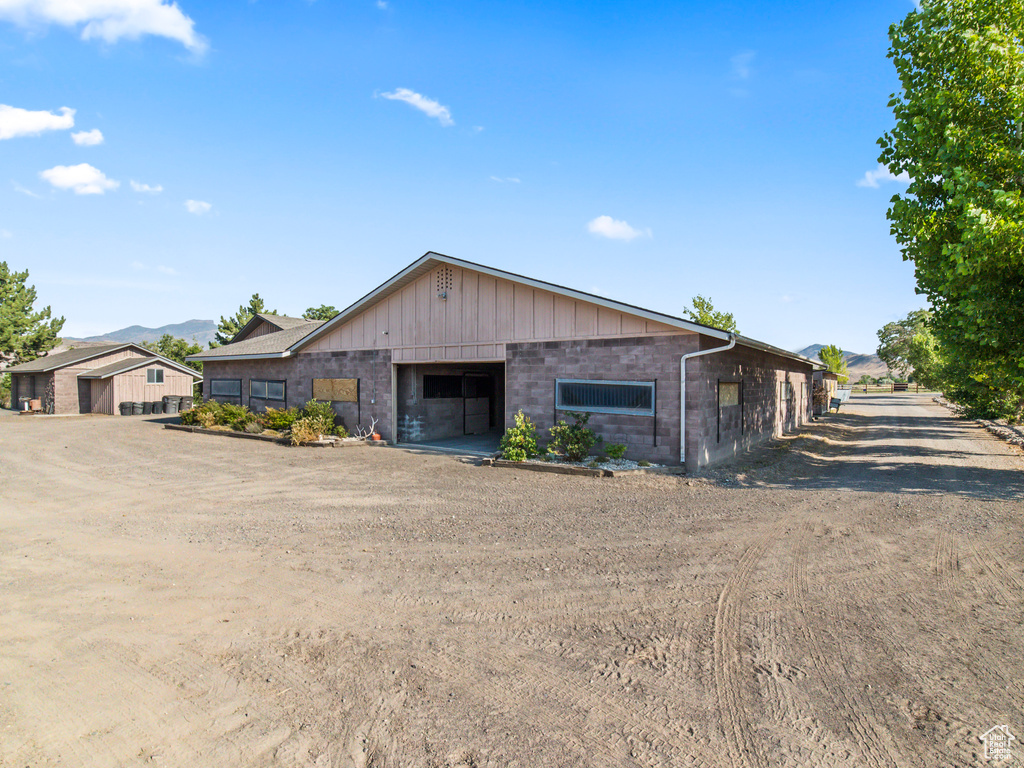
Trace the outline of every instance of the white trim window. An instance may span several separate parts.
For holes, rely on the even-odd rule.
[[[557,410],[600,413],[616,413],[647,416],[653,416],[655,405],[655,381],[617,381],[556,379],[556,406]]]
[[[149,368],[147,371],[147,384],[164,384],[164,369],[160,368]]]

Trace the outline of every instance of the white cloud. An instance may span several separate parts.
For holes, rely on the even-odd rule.
[[[898,175],[893,175],[886,166],[880,163],[876,169],[866,172],[863,178],[857,181],[856,185],[861,187],[878,188],[881,183],[886,183],[894,181],[905,183],[910,183],[911,180],[907,172],[902,172]]]
[[[179,274],[174,268],[162,265],[158,265],[156,268],[157,271],[163,274],[172,276]]]
[[[504,178],[491,175],[490,178],[492,180],[499,183],[521,183],[521,179],[517,177],[504,177]]]
[[[13,234],[10,230],[4,229],[0,229],[0,238],[7,239],[12,238]]]
[[[40,176],[54,186],[60,189],[71,189],[78,195],[93,194],[103,194],[108,190],[114,190],[120,186],[120,182],[107,178],[103,172],[86,163],[73,166],[58,166],[41,172]]]
[[[192,200],[191,199],[185,201],[184,205],[189,212],[196,215],[202,215],[208,213],[212,208],[212,204],[202,201]]]
[[[384,0],[376,0],[376,7],[382,10],[387,10],[389,7],[389,3]]]
[[[26,188],[14,181],[11,182],[15,190],[20,193],[33,198],[40,199],[41,195]]]
[[[626,241],[630,241],[638,237],[652,237],[651,229],[637,230],[624,221],[615,220],[605,215],[596,218],[589,222],[587,226],[589,232],[606,238]]]
[[[73,133],[72,132],[71,137],[75,144],[81,146],[94,146],[102,144],[104,141],[103,133],[98,129]]]
[[[193,20],[183,13],[176,2],[167,3],[162,0],[0,0],[0,18],[24,27],[30,27],[54,24],[71,28],[82,28],[81,35],[83,40],[100,39],[107,43],[114,43],[122,38],[137,39],[145,35],[159,36],[178,41],[191,51],[201,53],[208,47],[205,39],[195,32]]]
[[[163,191],[162,185],[150,185],[143,183],[136,182],[135,180],[130,180],[130,185],[133,191],[139,193],[158,194]]]
[[[754,51],[743,51],[731,57],[732,72],[735,77],[740,80],[748,80],[752,72],[752,64],[756,54]]]
[[[66,130],[73,127],[75,110],[67,107],[60,107],[60,115],[47,111],[33,111],[0,104],[0,140],[9,139],[22,136],[38,135],[47,130]],[[0,0],[1,9],[5,0]]]
[[[397,100],[405,102],[429,116],[437,119],[444,126],[454,126],[450,111],[447,107],[434,100],[405,88],[398,88],[393,92],[379,94],[384,98],[391,100]]]

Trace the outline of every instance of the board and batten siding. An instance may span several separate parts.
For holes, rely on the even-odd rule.
[[[679,328],[523,284],[458,267],[442,266],[424,275],[370,307],[304,349],[302,353],[328,352],[337,350],[392,349],[392,362],[435,362],[448,360],[505,361],[505,343],[604,338],[687,333]]]
[[[115,414],[115,406],[113,397],[114,383],[112,378],[100,380],[96,379],[90,381],[91,392],[91,413]]]
[[[113,376],[112,409],[104,412],[113,413],[120,403],[125,401],[140,402],[161,400],[165,395],[190,396],[193,392],[193,380],[192,376],[166,366],[158,361],[146,366]],[[155,368],[162,368],[164,372],[164,384],[148,384],[146,371]]]
[[[263,320],[256,328],[246,335],[245,339],[251,339],[280,331],[281,329]]]

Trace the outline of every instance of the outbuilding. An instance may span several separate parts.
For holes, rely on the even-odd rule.
[[[12,407],[18,408],[27,401],[38,400],[43,412],[53,414],[118,413],[122,402],[150,403],[163,401],[164,396],[192,396],[194,382],[202,380],[202,376],[192,369],[136,344],[116,343],[85,346],[52,354],[6,369],[12,375],[11,394]]]
[[[479,444],[493,446],[520,409],[544,431],[573,412],[590,413],[590,426],[609,443],[624,443],[630,458],[697,468],[731,457],[750,446],[799,427],[811,418],[812,372],[820,366],[808,358],[749,338],[675,317],[440,254],[431,251],[325,323],[301,324],[294,318],[254,318],[245,338],[188,358],[204,362],[204,396],[248,405],[253,408],[300,406],[311,398],[330,400],[348,429],[368,426],[372,418],[384,438],[401,443],[442,443],[478,435]]]

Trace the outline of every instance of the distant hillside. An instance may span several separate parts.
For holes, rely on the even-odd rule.
[[[137,325],[128,327],[99,336],[93,336],[82,339],[65,338],[64,343],[69,344],[77,342],[98,342],[139,343],[143,341],[156,341],[165,334],[191,341],[195,340],[201,346],[206,347],[213,338],[217,329],[217,322],[210,320],[202,320],[194,319],[183,323],[171,324],[156,328],[149,328]]]
[[[882,377],[888,374],[888,366],[875,354],[861,354],[845,352],[850,379],[855,383],[862,375],[866,374],[876,378]],[[796,352],[817,361],[820,349],[827,345],[819,344],[813,344]]]

